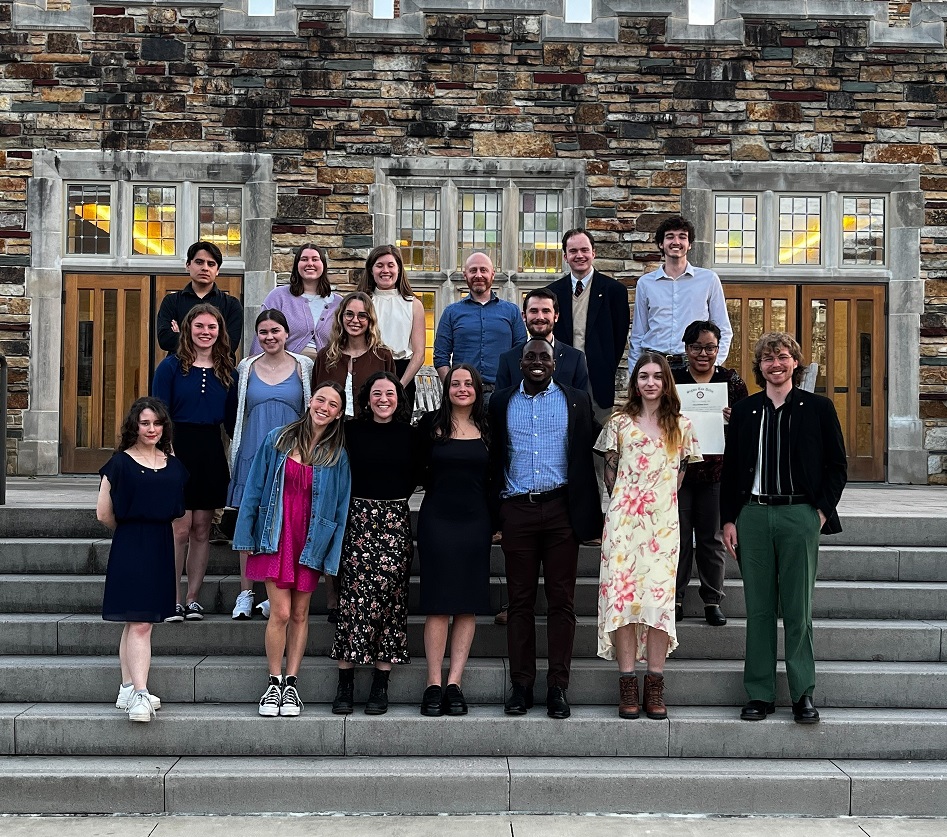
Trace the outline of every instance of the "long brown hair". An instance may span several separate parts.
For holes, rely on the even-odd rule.
[[[381,245],[371,250],[366,260],[362,276],[356,290],[372,295],[377,288],[373,272],[373,267],[376,261],[383,255],[391,255],[396,261],[398,268],[398,276],[395,288],[404,299],[411,299],[414,295],[407,275],[404,268],[402,257],[398,248],[392,245]]]
[[[376,314],[371,298],[367,293],[356,291],[346,295],[334,312],[332,328],[326,348],[326,366],[331,369],[340,361],[343,351],[348,345],[348,335],[344,328],[344,314],[349,304],[356,300],[362,302],[368,315],[368,327],[366,331],[366,340],[368,349],[378,356],[377,349],[384,347]]]
[[[328,298],[332,293],[328,275],[329,265],[325,248],[308,242],[301,245],[296,251],[292,268],[289,285],[290,291],[293,296],[301,296],[304,292],[304,285],[298,270],[299,262],[304,251],[313,250],[319,254],[323,265],[323,272],[317,281],[317,295],[323,298]]]
[[[432,438],[437,441],[445,441],[451,438],[453,430],[453,404],[450,399],[449,392],[452,379],[455,373],[459,371],[465,371],[470,374],[475,393],[475,400],[471,412],[471,418],[481,435],[482,440],[485,446],[489,447],[489,431],[486,408],[484,401],[483,382],[479,372],[474,366],[466,363],[459,363],[452,366],[448,371],[443,382],[441,403],[433,415],[431,431]]]
[[[213,315],[218,325],[218,337],[212,348],[211,357],[215,376],[226,390],[231,386],[234,363],[231,353],[230,340],[222,314],[215,306],[206,303],[202,303],[193,307],[186,315],[180,327],[180,334],[177,354],[183,376],[188,374],[196,358],[196,353],[191,332],[192,323],[199,316],[205,314]]]
[[[644,413],[643,400],[637,387],[637,377],[642,367],[648,364],[657,364],[660,368],[664,385],[657,412],[658,425],[669,451],[679,451],[682,443],[679,421],[681,414],[681,404],[669,365],[665,357],[661,354],[645,351],[639,358],[630,374],[627,403],[622,407],[617,409],[616,413],[625,413],[636,418]]]
[[[338,383],[328,381],[319,384],[313,388],[311,401],[321,389],[330,388],[338,394],[341,404],[339,415],[325,430],[317,443],[308,407],[299,419],[285,426],[276,438],[275,449],[288,455],[298,451],[303,464],[314,466],[332,466],[338,463],[344,448],[344,435],[343,424],[346,401],[345,391]]]
[[[173,426],[167,409],[162,400],[146,396],[138,398],[131,406],[122,423],[120,431],[120,440],[115,450],[119,452],[127,450],[135,445],[138,439],[139,428],[138,424],[142,413],[147,409],[155,413],[157,421],[162,426],[162,434],[156,446],[162,452],[167,456],[172,455],[173,445]]]

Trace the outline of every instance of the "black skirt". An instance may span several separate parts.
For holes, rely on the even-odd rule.
[[[174,453],[190,474],[184,490],[185,509],[190,510],[214,510],[225,507],[229,482],[229,469],[219,425],[197,424],[174,422]]]

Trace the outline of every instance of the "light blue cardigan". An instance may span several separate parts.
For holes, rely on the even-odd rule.
[[[257,553],[275,553],[278,549],[283,520],[283,492],[287,454],[276,451],[275,442],[283,428],[277,428],[270,432],[253,459],[238,515],[232,549]],[[313,466],[312,509],[305,546],[299,558],[301,564],[329,575],[337,575],[351,491],[351,477],[347,453],[343,450],[337,463],[332,466]]]

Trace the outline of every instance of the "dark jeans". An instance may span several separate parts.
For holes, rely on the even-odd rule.
[[[680,546],[676,585],[676,603],[683,604],[695,557],[694,540],[696,540],[696,558],[697,570],[700,581],[699,594],[705,606],[719,604],[725,596],[723,592],[726,554],[722,539],[719,508],[720,483],[690,483],[685,481],[678,493],[680,533]]]
[[[539,578],[542,571],[547,602],[548,686],[568,688],[576,621],[574,603],[579,543],[570,525],[567,498],[562,497],[542,503],[531,503],[525,498],[511,498],[503,501],[500,512],[509,601],[507,635],[511,682],[531,688],[536,680],[536,651],[535,606]]]

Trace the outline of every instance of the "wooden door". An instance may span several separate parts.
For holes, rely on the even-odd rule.
[[[65,274],[64,280],[65,291],[62,372],[62,472],[67,473],[94,473],[110,456],[118,440],[120,425],[128,406],[138,397],[147,394],[150,373],[149,354],[150,276],[112,276]]]
[[[802,308],[803,325],[801,339],[804,356],[819,364],[815,391],[832,399],[836,407],[844,435],[849,466],[848,478],[852,481],[885,481],[886,401],[885,367],[886,363],[885,287],[881,285],[803,285]]]
[[[753,350],[756,342],[761,335],[770,331],[781,331],[796,334],[797,285],[757,284],[727,284],[723,285],[727,307],[733,331],[733,340],[724,367],[736,369],[746,383],[750,393],[758,391],[752,371]]]

